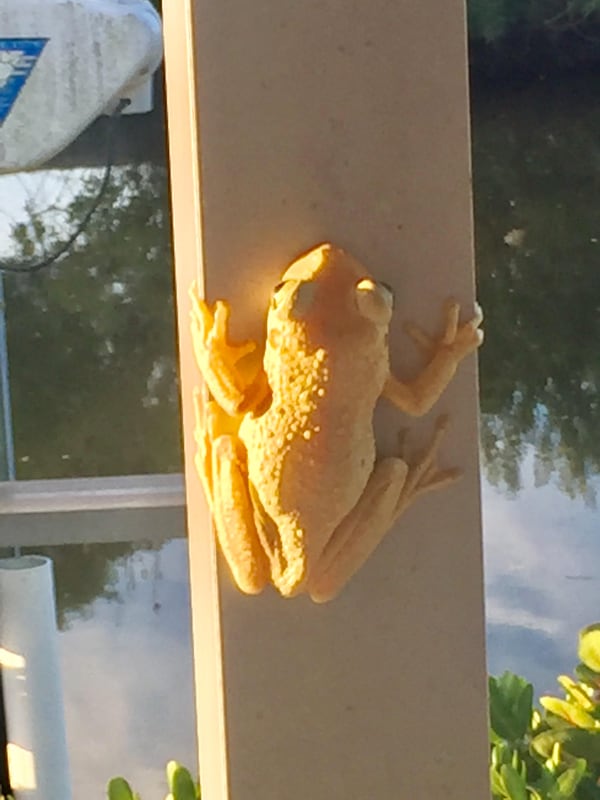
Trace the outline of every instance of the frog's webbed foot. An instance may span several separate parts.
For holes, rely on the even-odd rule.
[[[461,470],[454,468],[442,470],[437,467],[437,456],[440,445],[448,426],[448,415],[442,415],[436,422],[433,436],[429,444],[420,455],[416,463],[408,469],[408,473],[398,500],[394,514],[394,521],[420,496],[428,492],[444,488],[458,479],[461,475]]]
[[[195,437],[197,445],[195,464],[210,506],[221,550],[227,561],[237,585],[244,593],[255,594],[261,592],[269,579],[269,563],[258,536],[254,520],[254,512],[249,491],[246,450],[237,435],[235,420],[230,417],[212,400],[205,404],[198,389],[194,396],[196,418]]]
[[[445,305],[445,321],[442,333],[432,337],[412,322],[404,325],[405,330],[415,343],[424,356],[426,364],[418,376],[409,382],[402,382],[390,374],[383,390],[383,395],[405,412],[418,417],[428,412],[451,381],[461,360],[478,348],[484,339],[480,326],[483,318],[481,310],[477,305],[475,315],[466,322],[460,324],[460,305],[452,300],[448,300]]]
[[[213,397],[228,414],[233,416],[257,407],[268,396],[268,387],[266,377],[261,369],[249,379],[240,368],[239,363],[243,358],[256,350],[256,342],[250,340],[240,343],[231,343],[228,338],[228,323],[231,310],[225,301],[217,301],[212,308],[200,297],[195,282],[190,289],[191,307],[191,328],[194,353],[198,366]]]
[[[362,495],[353,509],[340,524],[329,540],[316,566],[309,577],[308,592],[315,602],[324,602],[333,598],[367,559],[397,520],[418,497],[428,492],[443,488],[457,479],[461,471],[454,469],[440,469],[437,464],[437,456],[440,444],[447,427],[447,417],[442,417],[437,421],[432,440],[412,466],[408,466],[404,458],[385,458],[377,463]]]
[[[480,327],[483,320],[483,315],[480,306],[476,304],[474,316],[466,322],[460,324],[460,305],[454,300],[449,298],[444,305],[444,314],[445,318],[443,332],[437,337],[430,336],[418,326],[411,322],[404,323],[404,329],[423,354],[427,362],[431,362],[438,352],[443,351],[450,355],[458,362],[479,347],[483,341],[483,332]]]

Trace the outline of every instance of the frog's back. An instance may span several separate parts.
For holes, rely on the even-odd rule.
[[[274,381],[272,402],[262,415],[245,419],[240,432],[248,451],[249,477],[266,511],[276,524],[283,538],[288,534],[295,542],[301,537],[309,562],[317,558],[333,531],[358,500],[372,471],[375,455],[372,424],[373,412],[387,373],[387,365],[376,365],[354,350],[335,355],[320,349],[285,364]]]
[[[323,245],[292,264],[275,290],[268,316],[264,368],[271,391],[271,403],[258,416],[247,416],[239,430],[248,450],[249,479],[259,500],[277,528],[283,552],[301,556],[310,564],[318,557],[334,529],[357,502],[372,471],[375,455],[372,427],[374,407],[389,373],[387,333],[393,303],[389,288],[374,281],[357,261],[330,245]]]

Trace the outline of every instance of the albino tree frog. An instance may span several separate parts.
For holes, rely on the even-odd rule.
[[[286,598],[305,591],[317,603],[331,599],[357,571],[398,518],[418,496],[449,484],[459,475],[458,469],[439,470],[435,457],[447,420],[439,419],[430,444],[412,466],[399,456],[376,459],[372,421],[375,404],[382,395],[407,414],[422,415],[431,408],[455,373],[458,363],[482,343],[480,309],[470,321],[459,324],[459,304],[447,302],[443,334],[434,339],[412,324],[406,330],[426,354],[427,364],[412,382],[401,382],[389,372],[388,330],[393,308],[391,288],[375,280],[352,256],[330,244],[322,244],[290,265],[273,293],[267,317],[267,330],[263,361],[248,370],[249,353],[259,352],[255,341],[235,344],[228,341],[229,305],[219,300],[211,309],[192,286],[192,332],[195,357],[212,398],[205,403],[199,389],[196,393],[196,465],[210,505],[220,546],[240,590],[255,595],[270,583]]]

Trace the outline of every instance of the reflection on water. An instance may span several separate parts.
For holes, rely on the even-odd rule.
[[[112,544],[63,545],[59,547],[37,548],[23,548],[23,552],[34,552],[39,555],[46,555],[53,560],[56,589],[57,620],[59,629],[67,629],[74,620],[84,618],[92,614],[93,602],[100,599],[119,600],[117,586],[120,579],[120,566],[127,563],[127,557],[135,552],[135,546],[127,543],[114,543]]]
[[[475,97],[473,126],[477,256],[480,295],[486,311],[486,345],[481,354],[483,444],[490,481],[516,490],[526,443],[534,444],[536,480],[541,486],[551,479],[563,490],[578,496],[590,490],[590,478],[600,470],[600,359],[596,356],[600,335],[600,216],[597,209],[600,196],[600,107],[593,84],[580,81],[546,87],[543,82],[527,90],[488,98]]]
[[[100,597],[90,602],[89,597],[72,598],[75,606],[85,599],[85,615],[70,614],[68,628],[60,633],[67,726],[74,797],[102,797],[108,778],[122,773],[145,798],[162,797],[164,768],[168,760],[175,757],[196,770],[196,755],[187,556],[186,540],[174,540],[155,550],[135,550],[112,566],[110,597]],[[63,549],[55,547],[54,558]]]
[[[179,471],[181,467],[167,170],[164,166],[149,163],[115,167],[102,204],[67,255],[48,268],[33,274],[6,274],[4,279],[17,477],[23,479],[91,476]],[[0,178],[0,211],[11,211],[10,233],[3,242],[1,262],[10,257],[20,264],[34,263],[56,251],[83,218],[98,193],[101,177],[97,170],[83,178],[79,169],[36,173],[30,180],[39,188],[19,207],[10,188],[16,176]],[[54,202],[43,200],[52,187]]]
[[[594,507],[600,469],[600,361],[597,352],[600,341],[600,149],[600,106],[591,80],[558,85],[539,84],[521,92],[474,98],[474,173],[479,293],[486,312],[486,344],[481,354],[482,430],[485,471],[484,512],[489,671],[496,673],[509,668],[528,677],[540,693],[555,689],[555,675],[574,668],[578,628],[600,618],[600,588],[597,566],[600,553],[600,519]]]
[[[541,694],[555,690],[555,676],[562,672],[570,673],[576,664],[577,630],[600,618],[600,578],[597,567],[600,560],[599,514],[580,498],[572,499],[552,486],[535,487],[532,452],[530,448],[525,457],[523,469],[523,487],[516,498],[511,499],[487,483],[484,488],[485,551],[489,670],[495,674],[509,668],[534,681],[536,691]]]

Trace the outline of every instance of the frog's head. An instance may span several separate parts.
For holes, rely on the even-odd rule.
[[[346,334],[353,339],[366,336],[370,340],[379,340],[387,332],[393,309],[393,291],[385,284],[374,280],[361,264],[347,253],[328,242],[315,248],[295,261],[285,272],[280,283],[274,289],[268,317],[268,334],[270,339],[279,337],[285,330],[287,322],[297,330],[298,325],[309,334],[338,336]]]

